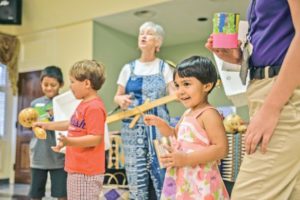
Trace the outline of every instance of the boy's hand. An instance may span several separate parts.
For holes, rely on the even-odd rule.
[[[68,140],[68,138],[60,133],[59,136],[58,141],[59,141],[57,145],[56,146],[52,146],[51,149],[55,152],[60,152],[61,149],[66,146],[66,144]]]
[[[164,166],[168,168],[169,167],[181,167],[186,166],[187,156],[187,154],[185,152],[179,151],[175,149],[172,147],[164,145],[164,149],[165,147],[167,149],[169,153],[161,156],[161,160]]]
[[[51,149],[55,152],[60,153],[61,150],[64,146],[60,141],[56,146],[52,146]]]
[[[213,48],[213,38],[211,34],[209,38],[208,38],[206,43],[205,46],[208,50],[215,54],[221,59],[226,62],[234,64],[241,64],[242,60],[242,52],[240,46],[241,46],[241,42],[239,40],[239,43],[238,48],[227,49],[223,48]]]
[[[48,130],[48,128],[49,122],[43,122],[37,121],[39,122],[35,122],[32,124],[32,128],[37,127],[39,127],[43,129]]]
[[[151,126],[160,126],[162,124],[163,120],[161,118],[154,115],[144,115],[144,121],[146,125]]]

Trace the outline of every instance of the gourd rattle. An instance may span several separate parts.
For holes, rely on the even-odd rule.
[[[27,108],[26,108],[20,111],[18,118],[19,122],[22,126],[27,128],[31,128],[34,122],[38,121],[39,115],[37,111],[33,108],[29,108],[31,107]],[[33,127],[32,129],[35,135],[38,139],[46,139],[47,137],[46,131],[43,129],[39,127]]]

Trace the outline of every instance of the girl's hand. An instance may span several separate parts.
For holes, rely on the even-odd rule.
[[[228,62],[234,64],[241,64],[242,60],[242,52],[240,46],[241,46],[241,42],[239,40],[239,43],[238,48],[227,49],[223,48],[213,48],[213,38],[211,34],[209,38],[208,38],[206,43],[205,46],[208,50],[215,54],[221,59],[226,62]]]
[[[132,102],[132,95],[127,94],[125,95],[119,95],[117,99],[117,102],[122,110],[126,110],[128,107]]]
[[[187,165],[187,153],[180,151],[177,150],[172,147],[164,145],[166,146],[163,147],[167,149],[169,153],[161,156],[161,161],[164,167],[165,166],[166,168],[171,167],[182,167]]]
[[[146,125],[151,126],[157,126],[161,125],[162,120],[161,119],[161,118],[154,115],[144,115],[144,121]]]

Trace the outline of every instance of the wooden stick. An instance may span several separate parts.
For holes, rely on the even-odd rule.
[[[145,102],[145,103],[130,110],[122,111],[107,117],[107,119],[106,121],[108,124],[113,122],[127,118],[144,112],[153,108],[161,105],[166,104],[173,101],[177,99],[178,98],[174,95],[169,95],[155,100],[151,102]]]
[[[136,115],[135,116],[131,122],[129,126],[129,128],[133,128],[141,116],[141,115],[145,115],[144,114],[139,108],[140,107],[136,107],[136,109],[138,109],[140,113]],[[143,103],[146,104],[144,103],[149,103],[150,101],[150,99],[145,99],[147,100]]]
[[[139,114],[135,115],[135,116],[129,125],[129,128],[133,128],[134,127],[136,123],[139,119],[141,115],[142,114]]]

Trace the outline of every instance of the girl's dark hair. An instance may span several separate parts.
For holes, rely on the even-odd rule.
[[[41,73],[40,80],[42,81],[44,77],[49,77],[54,78],[58,81],[60,85],[63,85],[64,81],[63,79],[63,75],[61,69],[59,67],[55,66],[49,66],[45,68],[44,69]]]
[[[217,73],[214,65],[211,60],[206,57],[198,56],[193,56],[191,57],[186,59],[180,62],[177,66],[173,74],[173,80],[175,80],[175,77],[177,73],[180,78],[187,77],[194,77],[199,80],[202,84],[213,83],[213,86],[209,92],[210,93],[215,86],[217,81]]]

